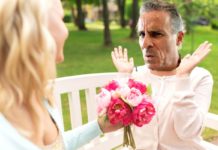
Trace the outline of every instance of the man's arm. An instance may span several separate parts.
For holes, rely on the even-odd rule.
[[[188,140],[189,138],[196,137],[196,135],[200,135],[203,128],[204,123],[206,115],[208,111],[210,105],[212,92],[213,83],[212,76],[207,72],[198,72],[195,76],[191,78],[189,77],[181,78],[177,80],[176,87],[174,94],[172,98],[174,99],[172,108],[173,120],[174,128],[177,134],[181,139]],[[196,82],[197,80],[196,87],[192,87],[191,82],[192,84],[194,79]]]
[[[212,77],[209,73],[204,70],[202,70],[194,74],[194,77],[191,78],[191,73],[194,68],[208,55],[211,50],[211,44],[207,42],[202,43],[194,53],[183,58],[176,72],[177,82],[175,86],[175,91],[173,97],[176,100],[173,100],[174,104],[173,105],[173,119],[174,127],[177,133],[180,138],[191,138],[196,135],[201,133],[201,131],[204,121],[207,112],[210,104],[212,91],[213,82]],[[197,80],[196,87],[193,87],[191,80]]]

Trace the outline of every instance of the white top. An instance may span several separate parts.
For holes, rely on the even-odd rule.
[[[64,147],[65,150],[75,150],[82,146],[82,145],[86,144],[93,139],[102,133],[97,121],[95,120],[72,130],[66,131],[63,130],[63,126],[58,109],[50,106],[46,100],[45,104],[51,116],[54,120],[57,126],[61,136],[63,137]],[[43,149],[39,147],[23,136],[12,126],[4,116],[1,112],[0,114],[0,149],[3,150],[39,150]]]
[[[155,102],[156,114],[150,123],[141,127],[133,127],[134,138],[136,143],[137,150],[206,150],[206,147],[202,144],[202,140],[201,135],[206,115],[208,111],[210,105],[212,92],[213,80],[211,74],[206,70],[202,68],[196,67],[192,72],[189,77],[185,78],[176,78],[176,76],[164,76],[162,77],[151,74],[149,69],[145,66],[138,68],[138,72],[133,72],[133,77],[138,80],[151,85],[152,91],[152,95]]]

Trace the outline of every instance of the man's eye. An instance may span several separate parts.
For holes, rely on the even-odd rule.
[[[145,33],[143,32],[139,32],[139,37],[144,37],[145,35]]]
[[[158,37],[162,36],[162,34],[158,32],[151,32],[150,35],[152,37]]]

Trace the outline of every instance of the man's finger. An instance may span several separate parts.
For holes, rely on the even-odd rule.
[[[120,46],[119,45],[118,50],[119,58],[123,58],[124,57],[123,54],[122,47]]]
[[[134,67],[134,60],[132,56],[129,60],[129,61],[132,67],[133,65]]]
[[[128,52],[126,48],[124,48],[124,60],[127,60],[128,62]]]
[[[118,50],[115,46],[114,51],[114,56],[117,58],[119,58]]]

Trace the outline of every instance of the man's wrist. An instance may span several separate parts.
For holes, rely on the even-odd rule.
[[[138,67],[136,66],[134,67],[136,72],[138,71]]]

